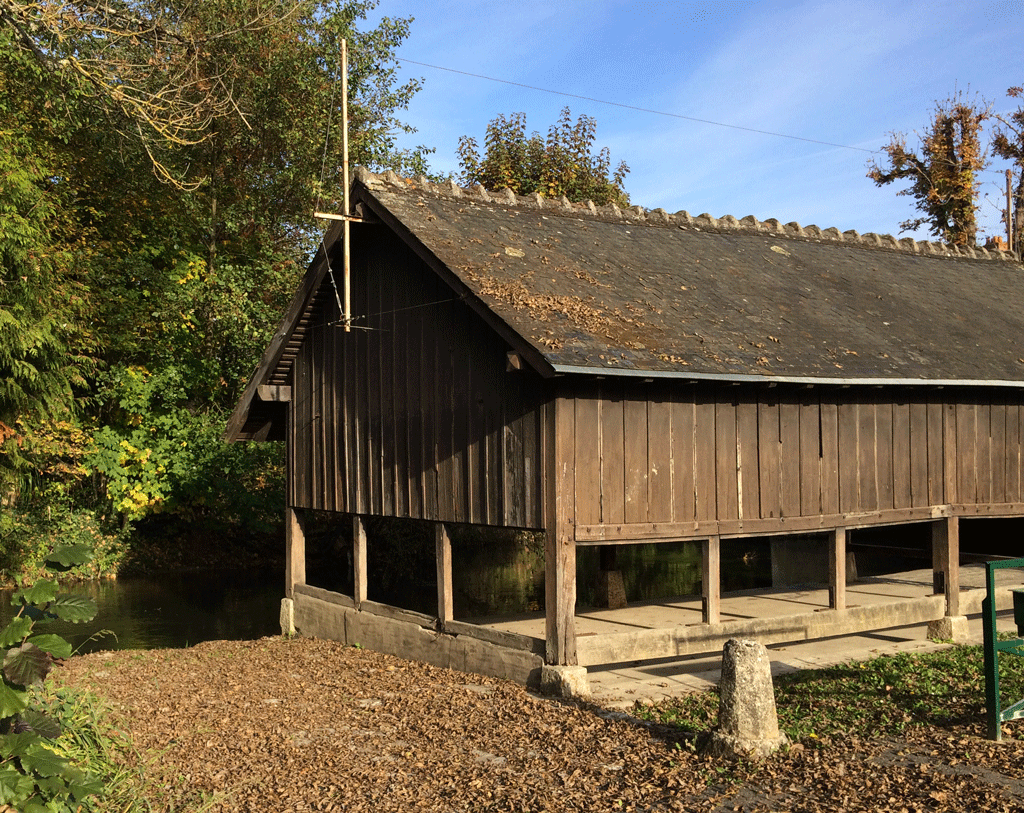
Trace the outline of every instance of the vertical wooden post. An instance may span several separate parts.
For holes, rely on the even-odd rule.
[[[435,543],[437,576],[438,618],[442,625],[453,620],[452,552],[450,538],[445,523],[435,523]]]
[[[367,549],[365,525],[360,515],[353,515],[353,598],[356,608],[359,609],[362,603],[367,600],[368,583],[367,576]]]
[[[829,600],[830,608],[836,610],[844,610],[846,606],[846,582],[847,578],[846,569],[847,558],[846,553],[847,530],[844,526],[833,529],[830,535],[829,558]]]
[[[720,623],[721,583],[721,556],[720,537],[716,535],[702,541],[702,619],[705,624],[715,624]]]
[[[959,532],[958,517],[951,516],[932,523],[933,579],[934,593],[945,593],[946,607],[946,616],[954,617],[960,615],[959,604]]]
[[[546,660],[551,665],[577,665],[575,621],[576,585],[575,512],[575,417],[573,400],[554,397],[544,406],[544,430],[543,437],[545,456],[544,478],[546,542],[545,554]]]
[[[294,586],[298,584],[305,584],[306,577],[305,568],[305,514],[289,505],[286,509],[286,558],[285,589],[287,598],[293,598]]]
[[[945,569],[943,556],[944,546],[943,540],[945,532],[945,519],[931,523],[931,541],[933,576],[933,594],[945,593]]]

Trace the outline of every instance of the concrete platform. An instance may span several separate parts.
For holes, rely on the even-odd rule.
[[[651,703],[695,691],[703,691],[717,685],[720,679],[721,653],[592,668],[587,671],[593,702],[607,708],[630,709],[636,702]],[[932,652],[952,645],[927,639],[927,624],[922,624],[867,633],[789,644],[769,645],[773,676],[801,670],[820,668],[855,661],[869,660],[878,656],[903,652]],[[982,639],[981,614],[968,617],[969,643],[981,645]],[[1015,632],[1010,611],[1002,611],[998,617],[999,631]]]
[[[865,577],[847,587],[847,608],[870,608],[874,617],[886,617],[889,606],[894,624],[888,628],[807,640],[807,627],[793,627],[793,639],[769,644],[775,673],[825,666],[901,651],[932,651],[945,645],[927,640],[927,623],[899,624],[907,608],[941,600],[933,592],[931,568],[877,577]],[[679,657],[626,660],[612,664],[588,664],[588,675],[594,702],[611,707],[631,707],[636,700],[649,701],[707,688],[719,682],[720,644],[702,653]],[[578,646],[584,651],[588,638],[623,640],[624,633],[687,628],[697,631],[708,626],[702,624],[700,596],[632,604],[620,610],[590,609],[576,613]],[[723,628],[733,624],[738,631],[752,623],[801,616],[815,620],[815,614],[836,614],[829,607],[828,589],[820,587],[724,594],[721,603]],[[969,631],[971,642],[981,642],[980,612],[985,583],[984,565],[965,565],[960,568],[962,614],[970,616]],[[541,613],[512,618],[476,620],[480,625],[539,639],[544,638],[544,618]],[[1007,569],[996,572],[997,587],[1024,586],[1024,571]],[[1000,628],[1013,629],[1012,619],[1006,618]]]

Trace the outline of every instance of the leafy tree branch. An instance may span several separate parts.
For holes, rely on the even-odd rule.
[[[911,231],[926,225],[932,234],[953,245],[972,245],[976,242],[977,218],[978,175],[988,164],[987,154],[981,143],[982,124],[990,117],[989,108],[967,99],[960,92],[944,102],[937,103],[930,126],[920,137],[920,153],[908,148],[905,134],[893,133],[888,144],[882,148],[887,160],[881,165],[872,159],[868,166],[868,176],[880,187],[902,180],[909,180],[911,185],[896,194],[915,197],[915,207],[923,214],[899,224],[902,231]]]
[[[620,162],[610,176],[610,151],[604,147],[595,156],[592,151],[596,133],[596,119],[583,114],[573,123],[570,108],[564,107],[557,123],[550,126],[546,140],[536,131],[527,138],[525,113],[499,115],[487,125],[484,157],[480,157],[478,144],[473,137],[461,136],[457,152],[462,170],[461,179],[467,185],[480,184],[491,190],[509,189],[518,194],[537,193],[545,197],[565,196],[575,202],[590,200],[600,206],[611,202],[628,206],[629,198],[622,185],[629,169],[625,162]]]

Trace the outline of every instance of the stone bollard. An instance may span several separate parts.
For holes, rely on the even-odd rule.
[[[719,726],[711,735],[706,750],[716,756],[762,758],[789,744],[788,738],[779,730],[769,658],[765,647],[756,641],[732,639],[724,644],[720,688]]]
[[[612,609],[621,609],[627,606],[626,596],[622,571],[616,570],[607,570],[599,572],[597,591],[597,606]]]
[[[567,699],[590,700],[591,694],[585,666],[544,665],[541,669],[540,682],[540,690],[542,694]]]
[[[294,603],[292,599],[288,598],[282,598],[279,617],[282,635],[288,637],[296,635],[296,629],[294,623]]]

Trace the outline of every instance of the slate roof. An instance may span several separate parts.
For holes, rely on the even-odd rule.
[[[941,244],[755,220],[605,207],[473,190],[357,171],[353,197],[399,224],[550,365],[550,372],[585,372],[594,374],[873,383],[919,382],[1024,384],[1024,269],[1011,252],[951,248]]]

